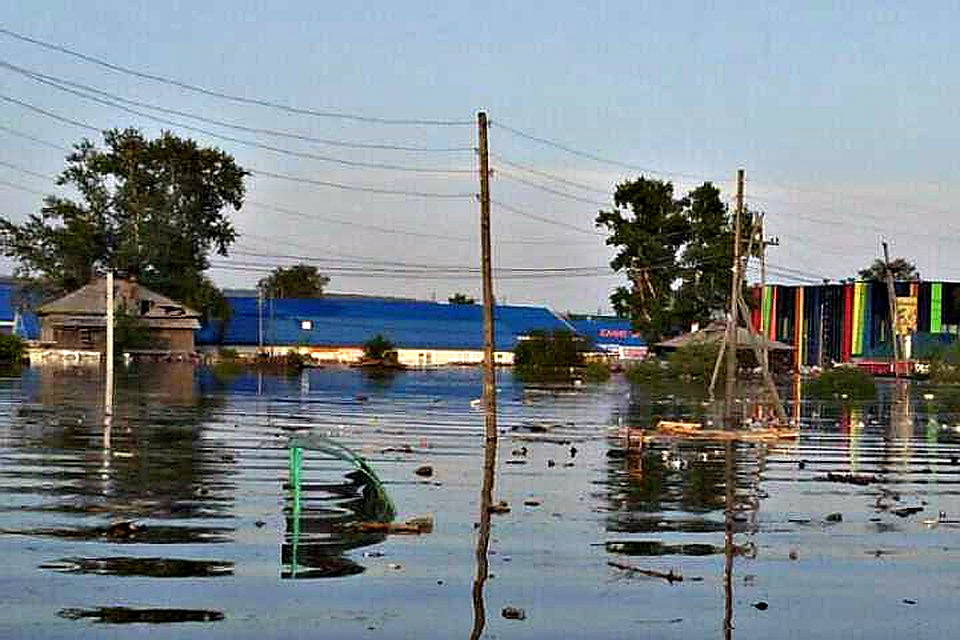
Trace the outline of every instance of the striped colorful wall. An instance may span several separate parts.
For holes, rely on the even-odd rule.
[[[877,282],[851,282],[847,283],[801,286],[770,285],[754,290],[752,322],[757,330],[770,338],[794,346],[797,366],[825,365],[834,362],[846,362],[860,358],[888,358],[891,353],[889,312],[886,284]],[[914,357],[923,357],[925,349],[955,340],[960,329],[960,283],[944,282],[896,282],[896,294],[900,305],[908,311],[904,317],[910,318],[909,310],[916,306],[915,324],[906,323],[912,328]]]

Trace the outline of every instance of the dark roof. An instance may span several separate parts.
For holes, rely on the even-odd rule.
[[[98,315],[102,316],[106,314],[106,278],[101,277],[74,291],[39,307],[37,311],[39,315],[56,314],[85,315]],[[151,302],[149,310],[141,315],[146,319],[199,318],[200,314],[186,306],[176,302],[141,285],[128,283],[118,277],[114,282],[114,291],[115,299],[120,300],[125,287],[134,286],[136,300]]]
[[[634,332],[630,320],[613,316],[588,316],[572,315],[567,318],[575,329],[577,333],[589,339],[596,345],[612,345],[630,347],[646,346],[646,342],[638,333]]]
[[[698,331],[684,334],[658,343],[657,347],[668,349],[676,349],[696,344],[705,344],[720,343],[723,339],[726,331],[724,323],[714,323]],[[754,345],[761,346],[765,343],[768,350],[793,350],[792,346],[770,339],[760,334],[755,334],[745,327],[737,326],[737,340],[740,349],[750,348]]]
[[[204,326],[197,337],[198,344],[214,344],[254,346],[258,344],[258,320],[262,318],[264,345],[359,346],[377,334],[381,334],[401,348],[483,349],[482,305],[462,305],[428,302],[346,297],[265,300],[260,314],[256,297],[230,297],[231,316],[222,343],[216,340],[216,332],[212,326]],[[571,330],[570,325],[544,307],[496,306],[495,311],[495,345],[498,350],[512,350],[518,338],[535,330]],[[301,329],[303,321],[309,321],[310,329]]]

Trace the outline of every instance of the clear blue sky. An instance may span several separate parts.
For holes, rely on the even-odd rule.
[[[0,8],[0,27],[135,69],[219,91],[301,107],[388,118],[473,121],[481,108],[492,117],[495,264],[504,269],[564,269],[557,272],[504,272],[496,287],[499,298],[585,312],[609,307],[607,297],[619,278],[600,272],[611,256],[591,224],[616,182],[646,174],[674,180],[681,191],[711,178],[729,195],[737,167],[747,170],[749,205],[767,212],[768,232],[782,241],[770,254],[772,279],[786,282],[848,276],[877,257],[881,238],[891,241],[893,252],[916,261],[924,277],[960,280],[956,254],[960,224],[953,221],[958,189],[958,50],[954,40],[960,11],[955,3],[713,3],[574,2],[534,3],[124,2],[52,2],[34,0]],[[332,290],[445,298],[455,291],[479,295],[478,276],[420,275],[421,266],[473,267],[478,261],[474,127],[386,125],[300,115],[230,102],[119,73],[0,34],[0,61],[89,86],[120,97],[248,127],[278,129],[324,139],[463,150],[423,152],[344,148],[239,131],[171,115],[155,115],[225,136],[295,151],[301,156],[280,153],[145,118],[44,86],[7,69],[0,69],[0,94],[98,128],[136,126],[154,134],[163,127],[225,149],[252,169],[375,189],[464,195],[458,199],[367,193],[256,176],[249,181],[249,204],[234,219],[242,235],[234,256],[211,273],[224,286],[251,286],[262,274],[254,265],[287,263],[309,257],[332,274]],[[0,99],[0,162],[48,176],[61,170],[64,152],[29,140],[19,133],[64,147],[95,133]],[[40,193],[53,190],[50,181],[0,163],[2,213],[16,219],[37,208]],[[303,157],[303,153],[379,165],[453,170],[447,174],[349,166]],[[516,136],[498,123],[613,161],[599,162]],[[356,273],[373,261],[387,262],[379,272]],[[546,225],[528,214],[560,223]]]

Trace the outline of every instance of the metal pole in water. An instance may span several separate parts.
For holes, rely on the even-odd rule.
[[[289,475],[292,493],[291,524],[291,549],[290,572],[291,578],[296,578],[298,566],[298,550],[300,534],[301,502],[301,473],[303,448],[295,446],[290,448],[289,463]]]

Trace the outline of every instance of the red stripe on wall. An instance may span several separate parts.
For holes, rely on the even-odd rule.
[[[771,294],[770,315],[768,327],[769,327],[769,337],[772,341],[777,339],[776,323],[777,317],[777,312],[776,308],[777,302],[777,293],[778,287],[772,285],[771,290]]]
[[[853,295],[854,287],[851,283],[844,286],[843,309],[842,339],[841,348],[841,362],[850,362],[852,352],[853,322]]]
[[[759,287],[754,287],[753,290],[752,295],[754,306],[751,312],[751,321],[755,331],[760,333],[762,330],[762,326],[761,322],[762,314],[762,289]]]

